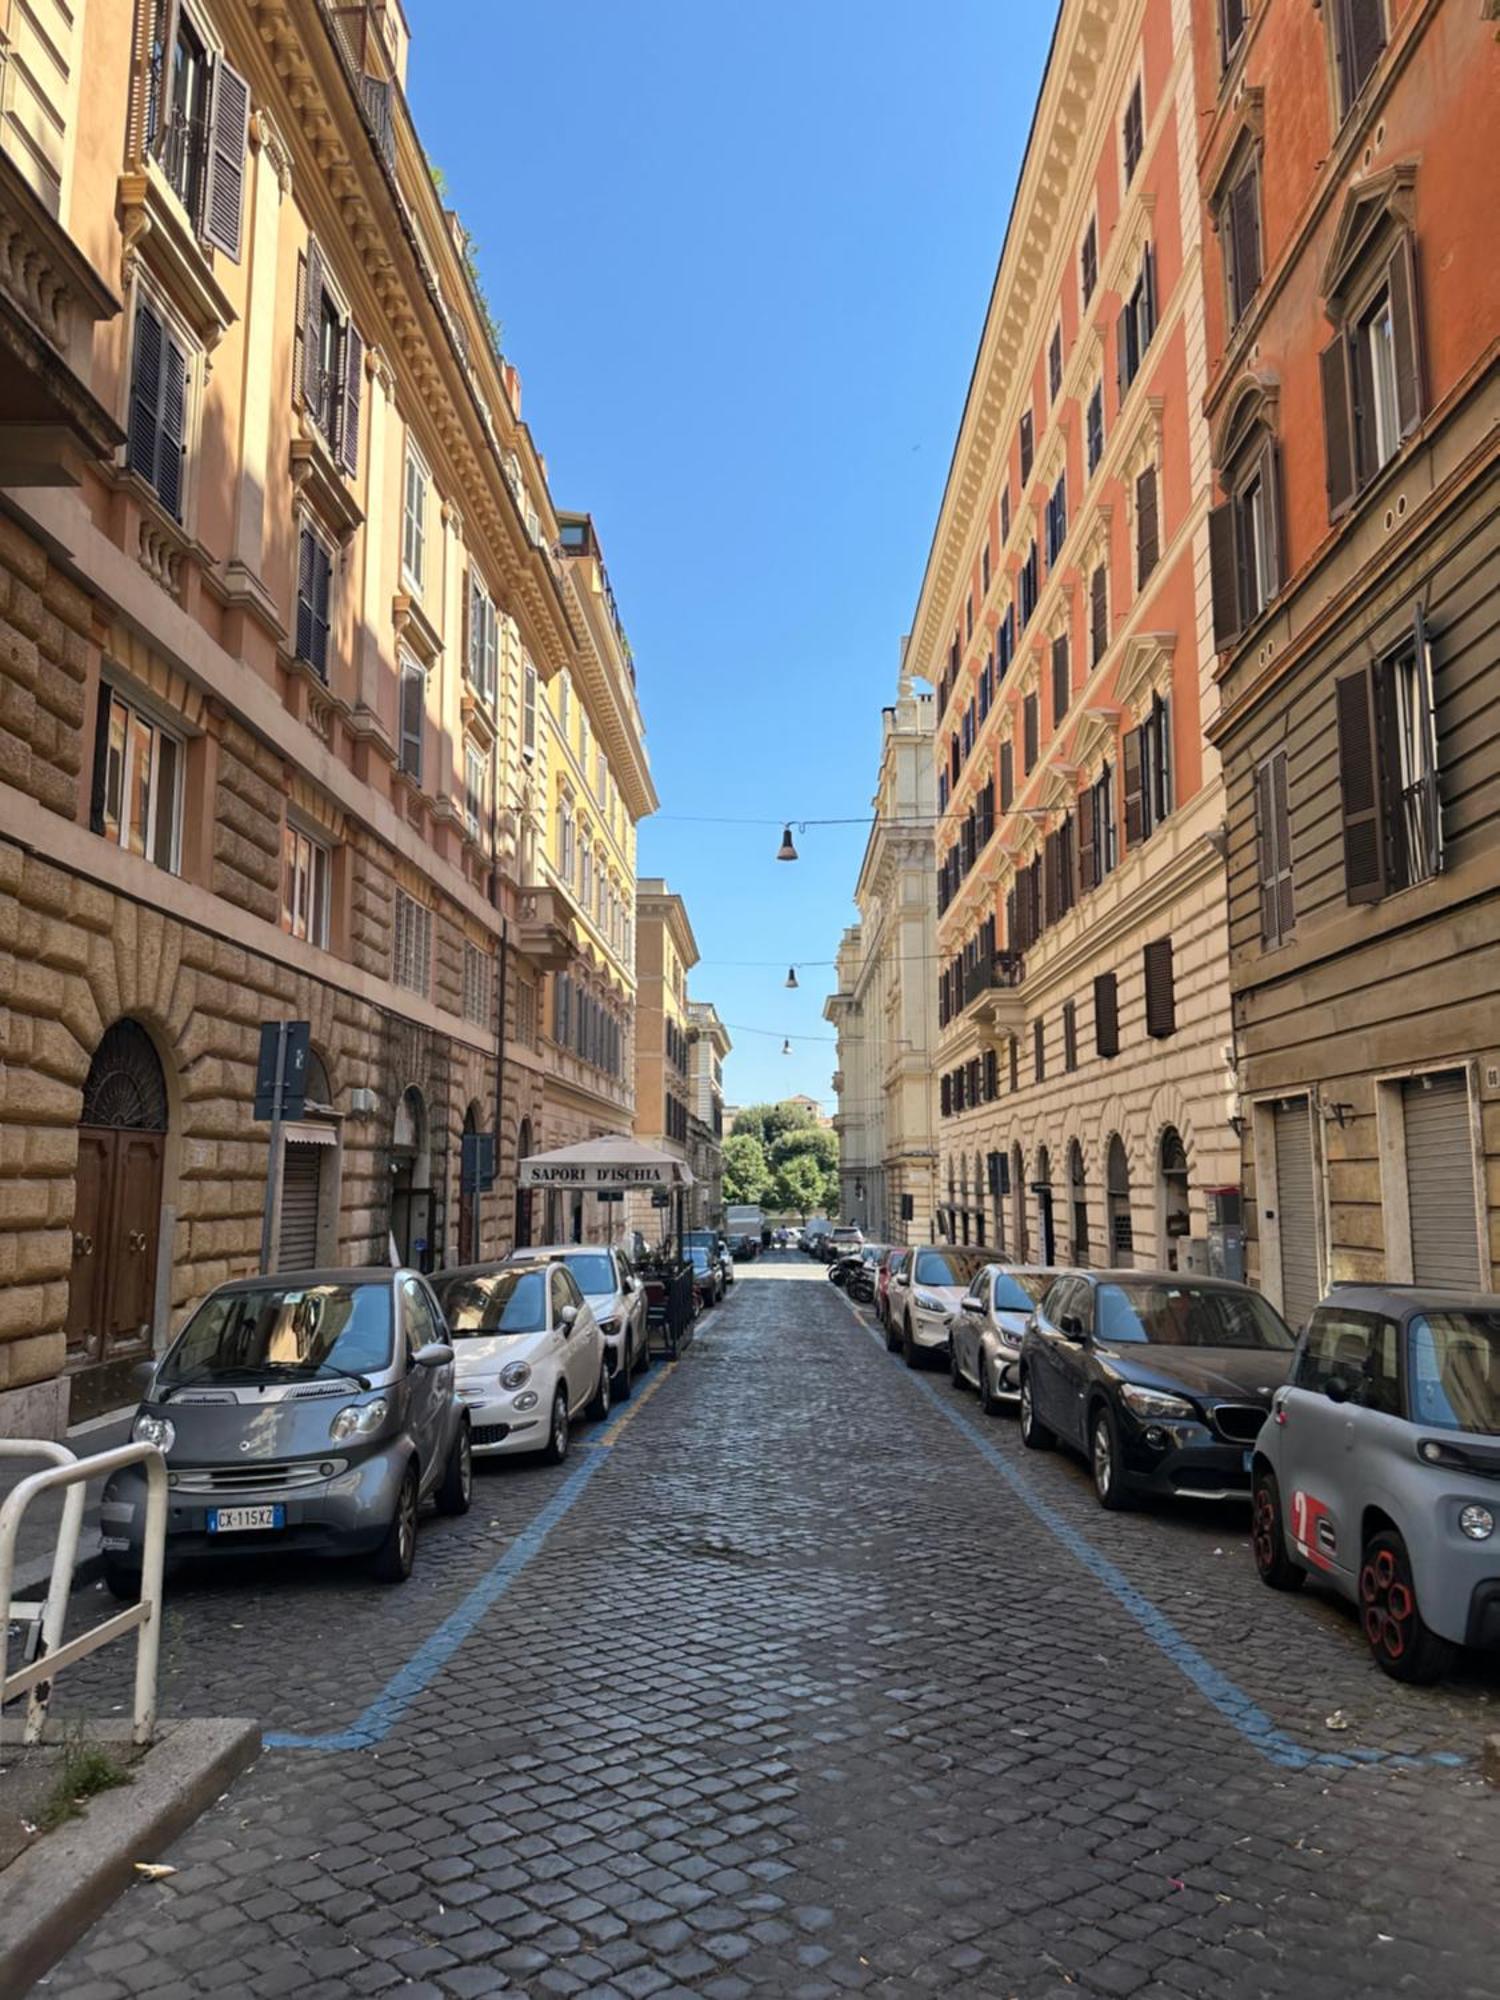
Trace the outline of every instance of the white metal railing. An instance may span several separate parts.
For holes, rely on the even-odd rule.
[[[0,1440],[0,1457],[45,1457],[54,1461],[47,1469],[24,1478],[0,1504],[0,1707],[23,1694],[29,1695],[24,1741],[40,1741],[55,1677],[65,1668],[132,1630],[138,1632],[132,1733],[135,1744],[149,1744],[154,1730],[168,1487],[165,1457],[153,1444],[130,1443],[81,1460],[64,1446],[33,1440]],[[147,1477],[147,1503],[139,1600],[70,1640],[63,1640],[87,1483],[133,1464],[144,1464]],[[39,1496],[60,1489],[65,1494],[47,1597],[38,1617],[38,1606],[12,1602],[17,1539],[26,1508]],[[27,1621],[34,1627],[23,1664],[13,1673],[9,1670],[10,1627],[14,1618]]]

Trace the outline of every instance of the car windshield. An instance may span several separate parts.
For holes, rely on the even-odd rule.
[[[707,1249],[699,1245],[692,1245],[689,1252],[692,1264],[697,1269],[707,1269],[710,1262],[710,1257]]]
[[[1296,1339],[1280,1317],[1257,1293],[1224,1291],[1163,1282],[1135,1284],[1104,1283],[1097,1291],[1097,1332],[1100,1339],[1112,1343],[1143,1343],[1196,1348],[1291,1351]]]
[[[1034,1304],[1039,1303],[1053,1282],[1052,1274],[1039,1272],[999,1272],[995,1274],[993,1303],[997,1310],[1029,1312]]]
[[[472,1337],[533,1333],[546,1329],[546,1272],[535,1266],[527,1268],[508,1267],[497,1272],[437,1281],[438,1295],[455,1340]]]
[[[1408,1328],[1411,1412],[1414,1422],[1471,1433],[1500,1435],[1500,1313],[1468,1310],[1431,1311],[1414,1317]]]
[[[987,1260],[981,1255],[950,1248],[923,1248],[917,1252],[912,1277],[917,1285],[966,1288]]]
[[[566,1261],[581,1290],[586,1294],[613,1293],[617,1289],[615,1272],[611,1259],[603,1254],[570,1256]]]
[[[239,1380],[288,1375],[367,1375],[389,1367],[392,1353],[392,1304],[390,1284],[288,1286],[275,1284],[211,1295],[198,1310],[162,1364],[157,1384],[162,1389],[230,1377]]]

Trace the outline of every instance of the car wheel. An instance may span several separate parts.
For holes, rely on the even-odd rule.
[[[1271,1588],[1289,1592],[1301,1589],[1307,1580],[1306,1569],[1287,1554],[1278,1480],[1268,1466],[1260,1465],[1255,1472],[1252,1501],[1252,1546],[1257,1569],[1262,1581]]]
[[[468,1418],[464,1417],[460,1422],[436,1497],[439,1512],[449,1516],[461,1516],[469,1511],[473,1489],[472,1437]]]
[[[399,1489],[393,1514],[384,1538],[373,1560],[373,1574],[378,1581],[388,1584],[404,1583],[409,1577],[414,1563],[419,1501],[419,1481],[417,1465],[413,1458],[408,1464]]]
[[[895,1328],[887,1312],[884,1322],[884,1335],[886,1351],[891,1354],[897,1352],[900,1344]]]
[[[1020,1425],[1023,1444],[1031,1449],[1041,1451],[1052,1449],[1056,1441],[1054,1433],[1040,1421],[1036,1414],[1030,1372],[1023,1369],[1020,1380]]]
[[[627,1336],[622,1364],[613,1379],[613,1392],[615,1399],[622,1402],[628,1399],[631,1393],[634,1362]]]
[[[1100,1404],[1095,1410],[1090,1427],[1090,1463],[1097,1499],[1103,1508],[1113,1511],[1121,1510],[1129,1504],[1124,1479],[1121,1448],[1117,1424],[1109,1406]]]
[[[1409,1555],[1403,1539],[1394,1529],[1374,1534],[1364,1549],[1359,1582],[1359,1602],[1365,1636],[1378,1665],[1392,1678],[1411,1684],[1431,1684],[1451,1669],[1457,1648],[1431,1631],[1420,1616]]]
[[[987,1416],[995,1415],[999,1407],[998,1401],[992,1390],[990,1365],[981,1345],[978,1355],[978,1391],[981,1410]]]
[[[548,1463],[559,1464],[565,1460],[568,1452],[570,1433],[568,1403],[565,1389],[559,1386],[554,1395],[547,1443],[542,1454]]]
[[[921,1357],[915,1342],[912,1324],[909,1318],[904,1325],[902,1337],[902,1354],[907,1368],[915,1370],[921,1365]]]
[[[600,1422],[608,1418],[612,1404],[612,1379],[606,1361],[601,1361],[601,1368],[595,1395],[589,1406],[589,1415]]]
[[[966,1379],[961,1371],[955,1343],[950,1333],[948,1353],[950,1380],[955,1388],[963,1389],[967,1387]]]
[[[112,1559],[105,1559],[103,1578],[109,1594],[118,1601],[124,1603],[133,1603],[139,1600],[142,1587],[142,1572],[139,1567]]]

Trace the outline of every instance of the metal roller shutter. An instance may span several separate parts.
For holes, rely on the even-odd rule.
[[[1466,1078],[1462,1072],[1448,1072],[1403,1082],[1402,1097],[1413,1281],[1481,1289],[1472,1144]]]
[[[1275,1158],[1282,1273],[1282,1314],[1294,1329],[1300,1328],[1319,1302],[1316,1216],[1309,1102],[1305,1097],[1276,1105],[1274,1113]]]
[[[278,1266],[281,1270],[310,1269],[317,1265],[317,1251],[322,1147],[315,1145],[288,1142],[285,1147],[282,1182]]]

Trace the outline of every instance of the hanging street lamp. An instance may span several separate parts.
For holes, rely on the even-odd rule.
[[[793,842],[791,827],[788,823],[784,828],[781,845],[776,857],[779,862],[795,862],[799,858]]]

